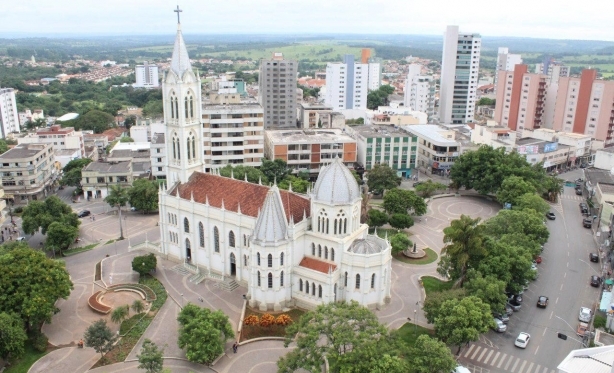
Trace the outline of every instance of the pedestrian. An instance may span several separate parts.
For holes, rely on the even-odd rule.
[[[95,221],[95,216],[92,216],[92,220]]]
[[[235,342],[232,347],[234,353],[237,353],[238,348],[238,344],[239,343]]]

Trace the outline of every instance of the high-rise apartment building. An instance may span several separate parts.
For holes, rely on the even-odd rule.
[[[560,62],[556,61],[549,57],[545,57],[542,63],[535,64],[535,73],[541,74],[552,75],[554,74],[561,77],[568,77],[570,74],[570,67],[562,65]]]
[[[505,47],[499,47],[498,50],[496,69],[494,79],[495,93],[498,79],[498,71],[513,71],[515,65],[522,64],[522,58],[520,54],[513,54],[509,53],[509,48]]]
[[[474,121],[474,116],[481,46],[481,35],[474,33],[459,33],[459,26],[448,26],[444,35],[440,87],[439,116],[439,122],[449,124],[460,124]]]
[[[258,99],[264,110],[264,123],[265,129],[286,128],[297,128],[297,122],[296,82],[298,65],[297,61],[283,59],[282,53],[274,53],[272,59],[268,60],[262,60],[260,66]]]
[[[9,133],[18,132],[20,131],[19,115],[17,109],[14,90],[11,88],[0,88],[0,116],[1,132],[2,138],[6,138]]]
[[[335,109],[366,109],[368,91],[378,89],[380,84],[380,64],[375,62],[366,64],[355,62],[354,55],[345,55],[343,63],[328,63],[326,70],[326,89],[325,104]]]
[[[404,101],[404,105],[412,110],[426,113],[429,121],[431,121],[434,114],[435,84],[432,75],[422,75],[422,66],[418,64],[412,64],[408,66],[408,74],[405,82]]]
[[[149,65],[146,60],[143,65],[137,65],[135,68],[135,72],[136,82],[133,86],[136,88],[159,88],[159,84],[158,65]]]

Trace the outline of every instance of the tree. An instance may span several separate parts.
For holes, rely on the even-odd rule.
[[[4,312],[0,312],[0,358],[5,359],[15,359],[21,357],[25,351],[25,343],[27,339],[27,335],[24,328],[24,321],[17,315]]]
[[[423,215],[427,210],[426,204],[423,198],[417,195],[412,191],[403,189],[393,188],[384,194],[383,208],[390,214],[394,214],[398,213],[403,214],[407,214],[411,212],[415,215]]]
[[[310,182],[301,178],[295,176],[289,175],[284,179],[278,183],[278,188],[285,190],[289,190],[290,186],[291,186],[293,192],[300,193],[306,193],[309,186]]]
[[[70,206],[65,203],[56,196],[51,196],[42,201],[31,201],[27,206],[23,208],[22,219],[22,228],[26,234],[33,234],[41,229],[42,233],[46,234],[49,227],[53,222],[57,222],[67,226],[78,227],[81,222]]]
[[[444,242],[446,245],[442,250],[442,254],[450,258],[450,261],[444,261],[440,262],[440,266],[444,264],[450,265],[450,267],[445,269],[445,273],[453,279],[461,279],[461,283],[464,277],[470,262],[475,262],[486,254],[483,244],[483,225],[479,224],[481,218],[471,219],[469,216],[461,215],[460,219],[453,220],[449,227],[444,228]]]
[[[390,243],[392,247],[392,253],[394,254],[398,254],[409,248],[413,244],[410,239],[409,239],[405,233],[398,233],[396,234],[390,238]]]
[[[234,167],[231,165],[227,165],[224,167],[219,169],[220,175],[226,177],[233,177],[238,180],[245,180],[246,177],[248,182],[257,184],[261,183],[268,186],[269,180],[262,171],[254,167],[248,166],[239,165]]]
[[[542,183],[543,189],[543,194],[552,202],[556,202],[558,197],[562,193],[564,182],[565,181],[555,176],[550,176],[545,179],[543,185]]]
[[[128,200],[131,206],[145,213],[158,210],[158,194],[159,190],[157,182],[146,179],[138,179],[133,182],[132,187],[127,190]]]
[[[49,225],[47,232],[47,236],[46,245],[55,251],[59,251],[59,255],[63,257],[63,251],[69,248],[71,244],[75,242],[79,234],[79,229],[76,227],[68,225],[58,222],[54,222]]]
[[[149,254],[135,257],[132,262],[132,269],[137,272],[138,272],[141,277],[149,273],[156,268],[157,264],[157,260],[156,256],[152,253]]]
[[[496,104],[496,100],[495,99],[491,99],[487,97],[483,97],[477,102],[476,106],[493,106]]]
[[[224,352],[224,345],[226,341],[234,338],[234,334],[233,329],[226,315],[220,310],[213,311],[199,307],[190,303],[183,308],[178,317],[180,327],[179,331],[178,344],[180,348],[186,348],[186,356],[189,361],[204,364],[209,364]]]
[[[457,365],[456,361],[446,344],[436,339],[432,338],[427,335],[420,335],[411,349],[408,358],[410,368],[409,373],[450,373]]]
[[[502,280],[495,276],[491,275],[483,277],[481,273],[473,269],[469,269],[467,277],[468,280],[463,284],[469,295],[475,296],[479,298],[485,303],[489,304],[491,311],[503,312],[505,308],[505,304],[507,300],[505,293],[507,285],[506,281]]]
[[[396,214],[392,214],[389,218],[389,223],[393,228],[398,229],[403,229],[410,228],[414,223],[412,217],[406,214],[398,213],[394,213]]]
[[[110,114],[99,110],[90,110],[84,115],[77,119],[80,125],[80,129],[87,130],[91,130],[95,133],[98,134],[103,132],[113,125],[114,121],[114,117]]]
[[[459,300],[447,300],[441,306],[442,310],[439,315],[435,320],[434,324],[437,337],[449,345],[455,345],[459,347],[457,354],[459,354],[462,347],[465,343],[478,340],[480,334],[487,332],[493,324],[493,319],[489,305],[483,302],[478,297],[470,296]]]
[[[331,303],[318,306],[315,310],[306,313],[297,321],[286,328],[286,338],[284,343],[286,347],[294,341],[297,347],[280,359],[277,364],[279,373],[290,373],[301,368],[311,372],[320,372],[325,355],[330,363],[330,372],[353,372],[358,370],[351,370],[352,365],[368,362],[382,356],[384,347],[389,347],[390,338],[386,327],[380,323],[375,315],[369,310],[353,301],[348,303]]]
[[[115,335],[107,325],[105,320],[101,319],[92,324],[87,328],[85,332],[84,337],[85,346],[94,348],[95,351],[101,354],[101,358],[104,358],[104,353],[110,351],[116,339]]]
[[[127,305],[117,307],[112,311],[111,316],[111,321],[115,323],[120,324],[129,316],[129,308],[128,304]]]
[[[120,240],[124,239],[123,233],[122,220],[122,212],[121,207],[125,206],[128,201],[128,190],[124,188],[120,185],[113,185],[108,188],[108,194],[104,201],[113,207],[117,207],[119,215],[120,236]]]
[[[515,206],[512,206],[513,209],[523,210],[526,209],[531,209],[535,210],[538,214],[544,215],[550,210],[550,206],[543,198],[538,195],[534,193],[527,193],[517,198]]]
[[[63,169],[63,175],[60,181],[60,185],[73,186],[81,189],[82,173],[82,169],[94,160],[87,158],[80,158],[69,161]]]
[[[8,149],[8,145],[4,139],[0,139],[0,154],[1,154],[5,153]]]
[[[164,349],[159,349],[157,345],[150,340],[146,338],[143,343],[140,353],[137,356],[139,363],[138,369],[144,369],[148,373],[161,373],[163,370],[163,357]]]
[[[531,270],[534,249],[529,246],[524,246],[523,239],[519,238],[520,235],[506,235],[501,238],[488,237],[485,244],[488,254],[479,264],[478,269],[484,276],[491,276],[500,280],[504,281],[506,285],[505,289],[516,293],[522,290],[527,283],[535,278],[535,272]]]
[[[380,227],[387,223],[388,221],[388,215],[385,213],[377,209],[373,208],[368,211],[368,213],[367,224],[371,227]]]
[[[544,216],[531,209],[524,210],[502,210],[495,216],[489,219],[484,225],[486,233],[491,236],[501,239],[504,235],[513,234],[518,234],[527,237],[529,240],[534,241],[541,245],[548,241],[549,235],[549,231],[546,225],[543,224]]]
[[[142,114],[146,117],[150,117],[154,118],[162,116],[163,112],[163,105],[162,100],[158,100],[154,101],[151,101],[147,102],[143,108]]]
[[[447,311],[441,307],[443,303],[449,300],[459,300],[464,298],[468,295],[466,289],[457,288],[449,290],[433,292],[429,293],[424,302],[423,310],[426,318],[429,323],[434,323],[436,318],[442,313],[447,313]]]
[[[446,185],[441,183],[435,182],[434,182],[430,179],[420,184],[415,187],[416,192],[420,194],[423,198],[427,198],[429,197],[435,192],[439,190],[444,190],[448,187]]]
[[[129,128],[136,124],[136,117],[133,115],[129,115],[131,116],[127,116],[124,120],[124,126],[128,132]]]
[[[526,181],[522,178],[517,176],[511,176],[506,178],[505,178],[501,186],[497,192],[497,198],[499,202],[503,205],[509,202],[512,206],[516,206],[520,197],[526,194],[533,194],[536,192],[536,188],[530,183]]]
[[[120,142],[123,143],[135,142],[134,141],[134,139],[128,136],[124,136],[120,138]]]
[[[387,85],[382,85],[377,90],[373,90],[368,93],[367,100],[367,108],[371,110],[375,110],[380,106],[384,106],[389,103],[388,98],[390,94],[394,93],[394,87]]]
[[[398,187],[401,183],[401,178],[397,176],[396,171],[391,168],[387,165],[383,165],[379,164],[381,165],[377,165],[368,172],[367,177],[368,177],[367,184],[370,192],[378,195],[383,194],[385,190],[389,190]]]
[[[137,314],[141,313],[144,311],[145,307],[144,303],[141,300],[137,299],[135,300],[134,300],[131,306],[132,310]]]
[[[283,180],[286,176],[290,174],[291,170],[289,169],[287,164],[284,160],[280,159],[276,159],[272,161],[267,159],[263,159],[262,164],[260,171],[266,176],[269,181],[275,181],[279,182]]]

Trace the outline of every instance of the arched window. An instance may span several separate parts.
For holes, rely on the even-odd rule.
[[[261,278],[259,270],[257,273],[257,286],[260,287],[261,285]]]
[[[374,289],[375,287],[375,274],[372,274],[371,281],[371,289]]]
[[[173,96],[171,96],[170,103],[171,114],[171,118],[174,119],[175,117],[174,105],[173,100]]]
[[[190,112],[190,118],[194,118],[194,107],[193,98],[190,94],[189,100]]]
[[[260,253],[257,253],[257,265],[260,266],[261,262],[261,260]]]
[[[171,214],[169,213],[167,213],[167,216],[169,224],[173,223],[172,222]]]
[[[280,276],[280,286],[283,287],[284,285],[284,273],[285,272],[281,271]]]
[[[343,230],[344,230],[343,232],[344,234],[347,233],[347,218],[342,219],[344,220],[344,225]]]
[[[337,234],[337,219],[334,219],[334,234]]]
[[[219,231],[217,227],[215,225],[213,229],[214,237],[214,251],[216,252],[220,252],[220,246],[219,235]]]
[[[204,229],[202,222],[199,222],[199,241],[200,247],[204,248],[205,246]]]
[[[335,234],[343,234],[347,232],[347,219],[343,210],[340,210],[337,214],[335,220]]]
[[[316,254],[316,252],[315,243],[312,243],[312,256],[315,256]]]
[[[328,226],[327,228],[328,220],[326,211],[323,209],[319,212],[318,221],[318,232],[324,233],[328,233]]]
[[[193,136],[191,137],[192,145],[192,158],[194,159],[196,158],[195,153],[196,149],[195,142],[195,137]]]
[[[325,246],[324,257],[327,261],[328,258],[328,248],[329,247]]]
[[[344,283],[344,287],[347,287],[348,285],[348,272],[345,272]]]
[[[315,284],[316,283],[312,284],[312,296],[315,296],[316,294],[316,288]]]
[[[329,232],[329,218],[326,218],[326,222],[325,224],[326,232],[324,233],[328,234]]]
[[[229,246],[231,247],[235,247],[235,236],[233,231],[231,230],[229,233]]]
[[[185,103],[185,118],[188,118],[189,116],[188,100],[187,96],[184,101]]]
[[[267,265],[270,269],[273,265],[273,259],[272,254],[268,254],[267,261]]]
[[[318,245],[318,257],[322,257],[322,249],[321,245]]]
[[[321,298],[322,298],[322,286],[320,285],[318,285],[318,297]]]
[[[309,293],[309,283],[307,280],[305,283],[305,291],[308,295]]]
[[[244,266],[246,267],[248,266],[247,257],[248,256],[244,255]]]
[[[191,158],[191,142],[189,136],[186,141],[187,148],[186,146],[187,152],[187,159],[190,160]]]
[[[356,276],[356,282],[355,287],[356,289],[360,289],[360,276],[358,273]]]
[[[244,233],[243,238],[243,246],[246,247],[247,245],[247,237]]]
[[[302,293],[303,289],[303,281],[301,278],[299,281],[299,291],[301,291]]]
[[[329,260],[334,261],[335,259],[335,253],[334,248],[331,248],[331,259]]]
[[[177,152],[177,139],[175,136],[172,140],[173,148],[173,159],[178,159]]]
[[[184,218],[184,232],[186,233],[190,233],[190,227],[189,222],[187,218]]]
[[[179,117],[178,103],[178,99],[176,96],[174,100],[175,112],[175,119],[178,119]]]
[[[269,272],[268,275],[268,288],[273,288],[273,277],[272,273]]]
[[[280,255],[280,266],[283,266],[284,264],[284,255],[283,251]]]

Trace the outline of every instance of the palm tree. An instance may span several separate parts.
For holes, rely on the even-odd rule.
[[[120,238],[118,239],[123,240],[124,238],[123,233],[121,207],[125,206],[128,201],[128,197],[127,188],[124,188],[120,185],[113,185],[108,188],[108,194],[104,201],[113,207],[117,207],[119,212]]]
[[[143,311],[145,307],[142,301],[137,299],[132,303],[132,305],[131,307],[134,312],[138,314],[142,312],[144,312]]]
[[[469,216],[461,215],[460,219],[453,220],[449,227],[444,228],[444,237],[443,241],[447,244],[442,250],[442,254],[446,253],[456,271],[461,284],[467,271],[468,264],[471,260],[486,254],[483,242],[483,225],[479,225],[481,218],[471,219]]]
[[[129,305],[125,305],[115,308],[111,314],[111,321],[115,323],[121,324],[123,320],[125,320],[129,315]]]
[[[552,202],[556,202],[558,197],[562,192],[564,185],[564,180],[555,176],[551,176],[546,178],[543,185],[544,190],[544,194],[547,194],[548,200]]]

